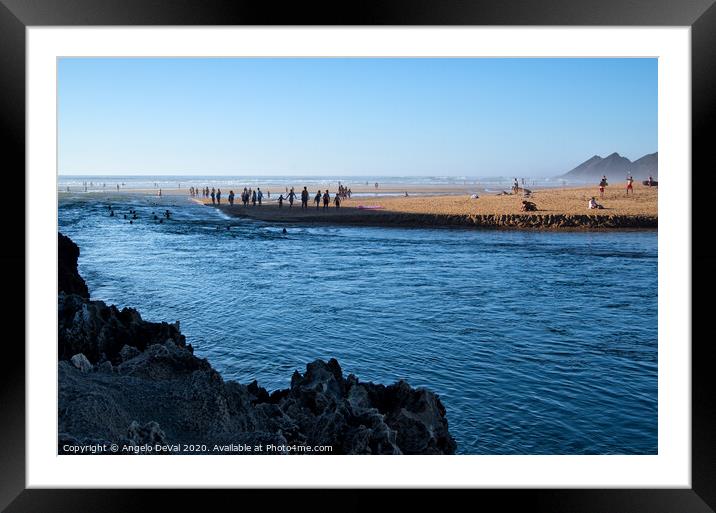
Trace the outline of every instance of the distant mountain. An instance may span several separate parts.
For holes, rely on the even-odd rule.
[[[653,153],[644,156],[633,162],[631,172],[635,180],[644,180],[651,176],[656,180],[658,179],[658,153]]]
[[[658,179],[658,152],[644,156],[633,162],[615,152],[604,158],[596,155],[587,160],[573,169],[556,178],[573,181],[598,181],[602,176],[606,175],[607,179],[620,180],[631,174],[635,180],[643,180],[651,176],[656,180]]]

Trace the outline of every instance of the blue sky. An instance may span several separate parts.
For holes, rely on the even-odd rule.
[[[553,176],[567,171],[595,154],[605,156],[615,151],[633,160],[657,150],[657,59],[333,59],[247,58],[193,59],[139,58],[62,58],[58,65],[59,174],[148,174],[386,176]]]

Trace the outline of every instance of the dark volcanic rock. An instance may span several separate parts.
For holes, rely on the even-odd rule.
[[[58,291],[68,294],[76,294],[85,299],[89,299],[89,292],[86,284],[83,278],[78,273],[77,265],[80,252],[79,247],[69,238],[58,232]]]
[[[270,394],[255,381],[247,385],[224,381],[206,360],[196,357],[176,324],[145,322],[133,308],[118,309],[73,293],[59,293],[59,451],[69,454],[68,445],[119,444],[123,453],[132,453],[131,447],[147,444],[207,444],[206,453],[235,453],[235,444],[273,444],[284,448],[273,452],[293,453],[287,446],[332,445],[332,454],[453,454],[457,445],[449,433],[445,409],[437,395],[425,389],[413,389],[404,381],[388,386],[360,382],[353,374],[344,379],[339,362],[317,360],[307,365],[305,373],[294,372],[289,389],[275,391]]]
[[[162,344],[168,340],[181,347],[185,347],[185,338],[173,324],[164,323],[154,323],[143,321],[139,313],[131,308],[119,309],[113,305],[107,306],[103,301],[90,301],[78,295],[61,293],[58,296],[58,353],[60,359],[68,359],[78,353],[83,353],[92,364],[108,360],[115,364],[121,363],[122,359],[120,352],[124,345],[131,346],[141,351],[153,344]]]

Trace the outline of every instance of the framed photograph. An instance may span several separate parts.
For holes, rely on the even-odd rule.
[[[254,490],[297,489],[460,489],[545,511],[712,511],[716,503],[713,398],[706,338],[694,335],[709,303],[694,300],[697,289],[709,290],[712,275],[696,271],[703,252],[695,235],[709,205],[692,170],[713,164],[705,133],[713,122],[716,9],[709,0],[656,8],[648,2],[541,6],[450,2],[418,7],[373,6],[347,19],[329,11],[273,12],[238,3],[124,5],[111,2],[1,2],[0,23],[1,108],[9,136],[2,142],[9,170],[24,169],[24,224],[10,211],[7,222],[15,249],[6,259],[11,268],[24,268],[25,302],[7,322],[16,326],[23,309],[25,346],[9,346],[4,363],[1,505],[9,511],[128,511],[133,491],[190,504]]]

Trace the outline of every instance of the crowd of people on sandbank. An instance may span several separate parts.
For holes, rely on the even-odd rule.
[[[284,203],[288,203],[288,208],[292,208],[295,201],[300,198],[301,204],[301,209],[308,209],[312,197],[316,209],[328,209],[332,203],[336,209],[340,208],[342,201],[351,197],[352,193],[351,189],[339,183],[338,191],[332,198],[328,188],[324,191],[318,190],[315,195],[311,194],[306,187],[298,194],[293,187],[286,187],[286,194],[281,193],[276,200],[278,207],[283,209]],[[260,187],[254,189],[245,186],[240,196],[243,207],[263,205],[264,198],[271,199],[271,194],[268,190],[265,196]],[[220,205],[222,197],[221,189],[205,187],[201,189],[190,186],[189,191],[191,197],[211,198],[211,205]],[[235,191],[230,190],[227,197],[229,206],[235,206]]]

